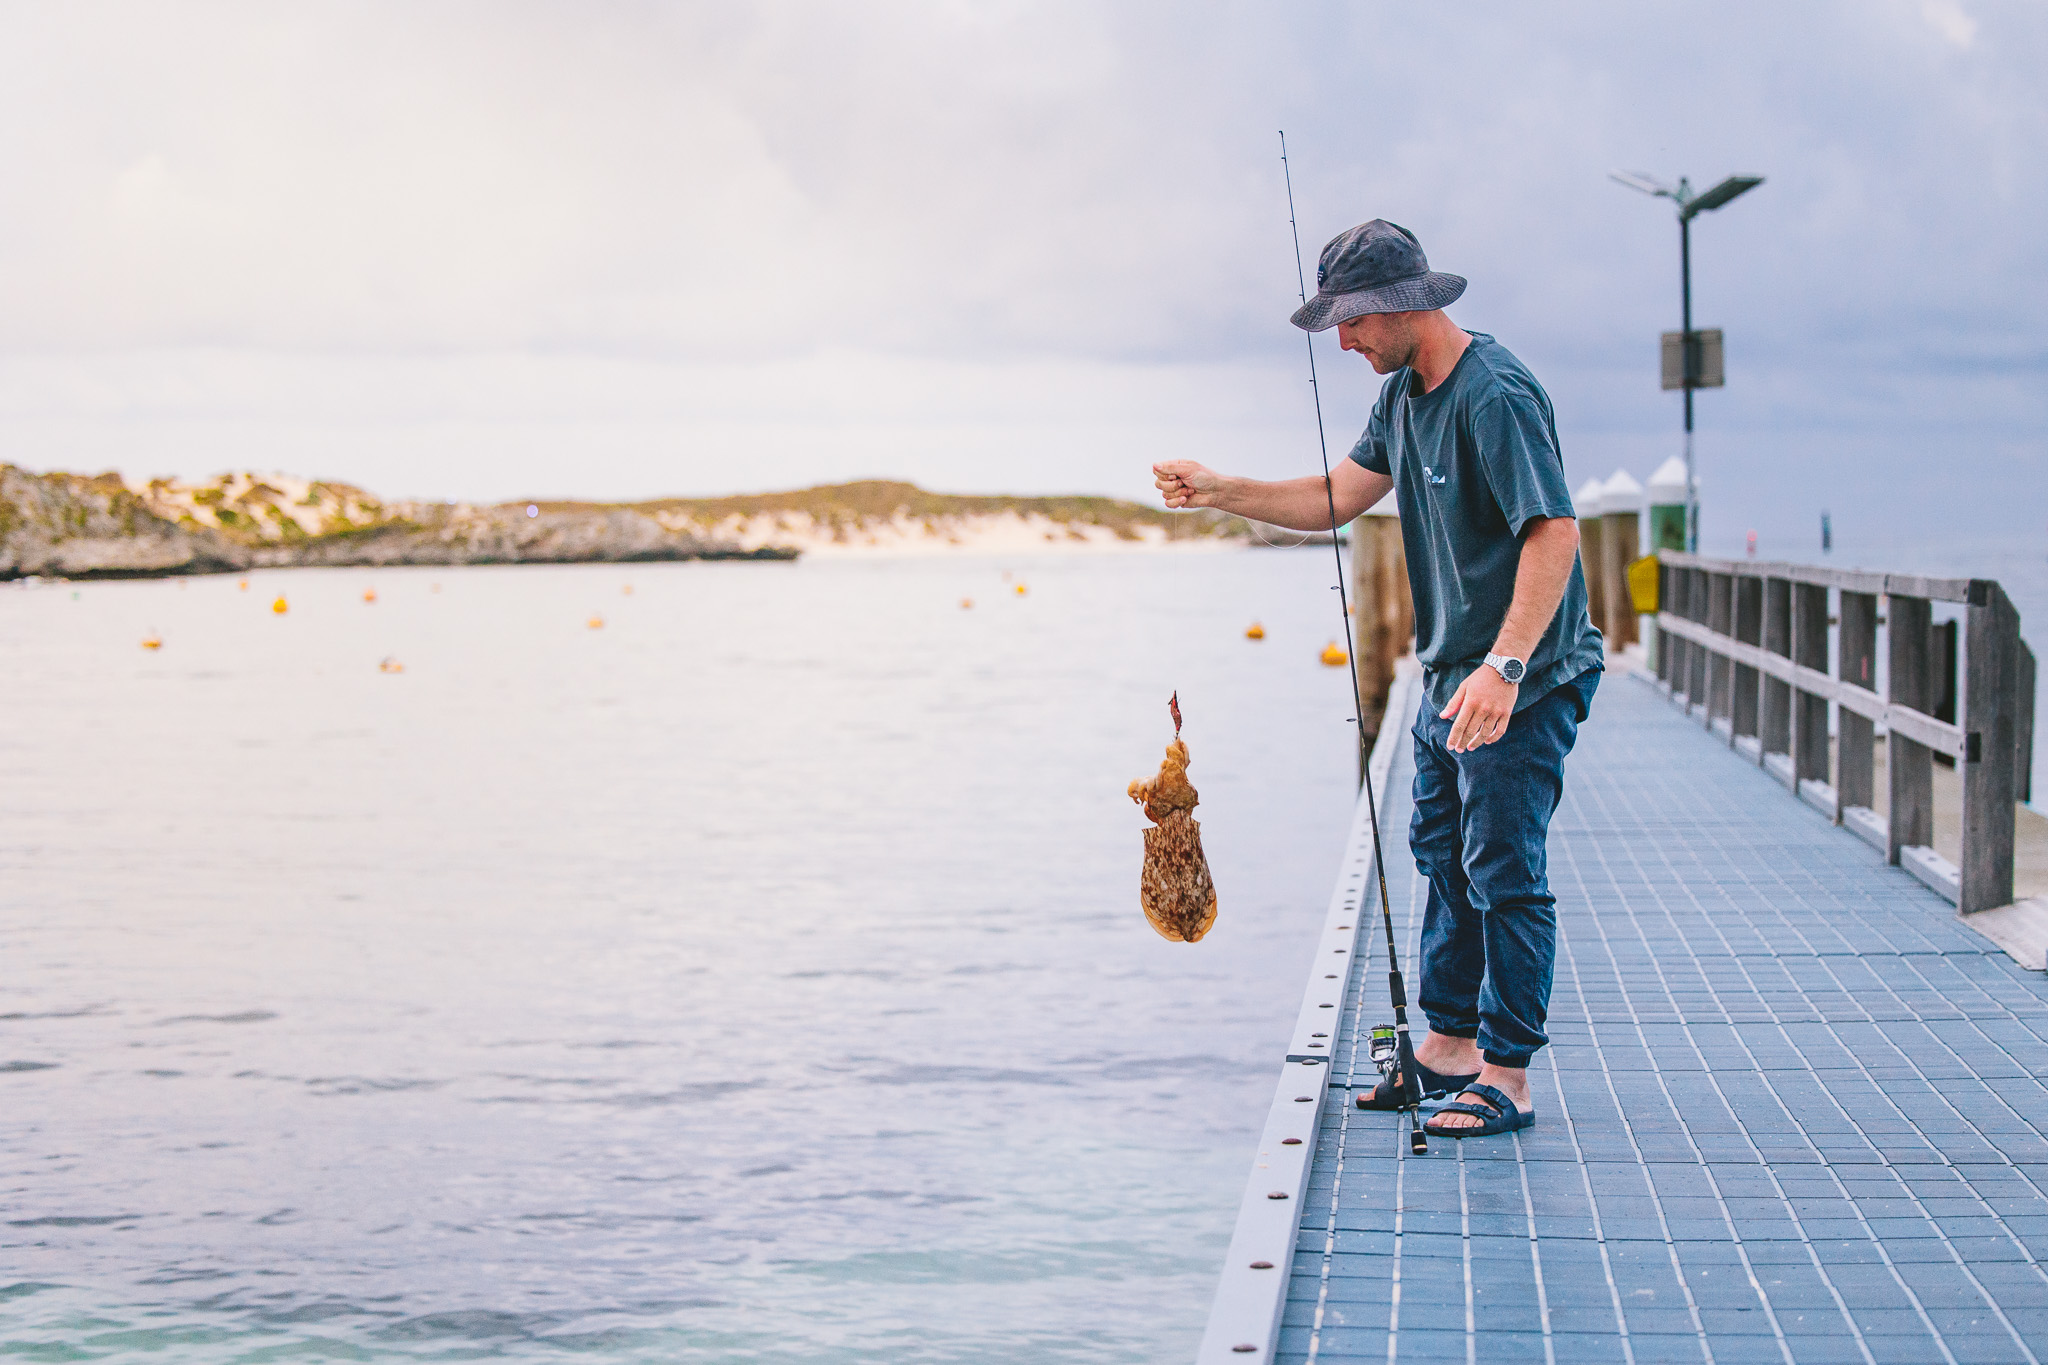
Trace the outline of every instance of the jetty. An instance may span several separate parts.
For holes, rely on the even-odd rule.
[[[2039,1363],[2048,1352],[2048,901],[2014,893],[2015,850],[2040,844],[2048,821],[2020,806],[2031,745],[2032,659],[1999,586],[1663,554],[1653,654],[1613,658],[1572,756],[1548,848],[1560,930],[1547,1047],[1530,1069],[1537,1125],[1511,1136],[1408,1148],[1408,1117],[1357,1110],[1351,1096],[1378,1083],[1367,1034],[1390,1016],[1370,825],[1361,799],[1198,1354],[1203,1365],[1231,1361],[1686,1362]],[[1377,791],[1391,907],[1412,994],[1426,886],[1407,850],[1417,670],[1398,668],[1369,767]],[[1943,822],[1963,832],[1957,859],[1934,851]]]

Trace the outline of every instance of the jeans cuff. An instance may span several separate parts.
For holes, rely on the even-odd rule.
[[[1480,1029],[1477,1025],[1467,1027],[1443,1025],[1432,1017],[1429,1021],[1430,1032],[1442,1036],[1476,1040]]]
[[[1506,1054],[1483,1050],[1482,1057],[1487,1064],[1503,1068],[1524,1070],[1528,1067],[1532,1054]]]

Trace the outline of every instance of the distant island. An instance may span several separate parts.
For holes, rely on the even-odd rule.
[[[119,474],[36,473],[0,463],[0,579],[145,577],[238,571],[258,567],[682,561],[725,559],[791,560],[801,554],[960,553],[1022,554],[1035,552],[1244,546],[1260,543],[1243,519],[1212,511],[1176,512],[1106,497],[953,495],[929,492],[905,481],[864,481],[792,491],[710,498],[667,498],[628,503],[543,500],[485,504],[384,501],[352,485],[273,474],[230,473],[200,484],[160,478],[134,484]]]

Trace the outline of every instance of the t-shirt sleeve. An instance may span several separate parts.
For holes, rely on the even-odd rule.
[[[1356,463],[1373,472],[1391,475],[1390,461],[1376,411],[1350,453],[1349,458]]]
[[[1391,476],[1390,459],[1385,438],[1381,403],[1376,403],[1369,418],[1368,425],[1350,452],[1349,458],[1369,471]]]
[[[1530,519],[1575,516],[1575,511],[1565,479],[1561,456],[1544,412],[1533,399],[1517,394],[1499,394],[1478,408],[1474,417],[1476,444],[1487,483],[1513,534],[1519,535]]]

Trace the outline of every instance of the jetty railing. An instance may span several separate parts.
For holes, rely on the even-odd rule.
[[[2020,636],[2019,615],[1998,582],[1716,559],[1662,550],[1659,565],[1656,677],[1669,696],[1815,806],[1969,914],[2013,902],[2016,802],[2030,799],[2036,660]],[[1954,763],[1961,775],[1961,866],[1934,852],[1934,768],[1937,758]],[[1885,731],[1888,799],[1885,816],[1875,813],[1875,745],[1879,726]],[[1936,603],[1960,608],[1956,620],[1935,624]]]

